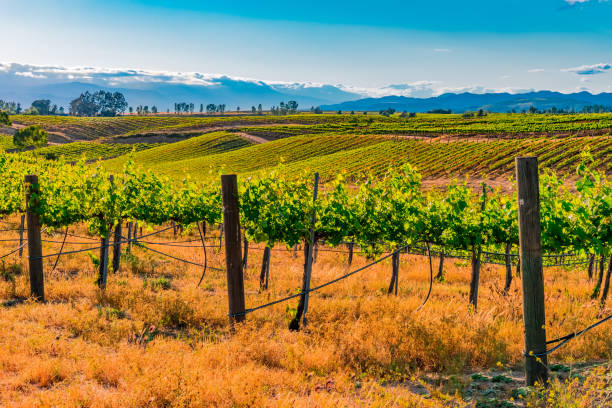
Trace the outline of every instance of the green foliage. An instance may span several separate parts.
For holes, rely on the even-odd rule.
[[[290,178],[285,167],[258,177],[242,178],[239,186],[241,223],[249,240],[270,245],[281,243],[289,247],[308,239],[310,230],[315,229],[317,239],[334,246],[350,239],[360,244],[369,256],[405,244],[425,242],[455,250],[469,250],[475,247],[498,250],[518,243],[517,200],[515,195],[507,195],[487,187],[478,195],[464,182],[453,182],[446,189],[427,192],[422,189],[420,173],[412,165],[388,168],[382,177],[372,175],[361,181],[357,190],[341,175],[322,187],[315,203],[312,198],[312,178],[307,172]],[[201,221],[214,225],[223,219],[220,188],[216,177],[197,181],[186,177],[173,181],[150,170],[144,171],[129,160],[120,171],[109,173],[103,167],[86,165],[84,160],[71,165],[64,160],[48,161],[29,155],[8,155],[0,152],[0,216],[24,211],[24,174],[39,174],[40,194],[32,198],[31,207],[39,214],[42,224],[51,228],[61,228],[77,223],[87,223],[93,233],[106,237],[120,221],[133,220],[145,225],[158,225],[170,221],[185,225]],[[543,172],[540,181],[542,244],[545,251],[575,251],[600,255],[610,255],[612,192],[609,178],[592,167],[592,158],[585,154],[578,168],[573,193],[569,192],[566,181],[551,171]],[[312,213],[316,211],[316,223],[312,223]]]
[[[6,111],[0,111],[0,125],[4,125],[9,126],[11,125],[11,122]]]
[[[46,146],[48,141],[48,135],[46,131],[39,126],[32,125],[25,128],[18,130],[13,137],[13,141],[14,145],[21,149],[32,146],[39,147]]]

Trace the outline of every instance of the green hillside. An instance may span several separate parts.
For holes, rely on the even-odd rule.
[[[153,148],[158,144],[145,144],[141,143],[133,144],[116,144],[88,142],[74,142],[65,144],[50,146],[41,148],[21,154],[29,154],[50,159],[57,159],[62,157],[70,161],[74,161],[83,158],[87,160],[107,159],[124,155],[133,151],[137,152]]]
[[[129,157],[137,163],[151,169],[161,165],[165,167],[173,167],[174,163],[196,158],[202,160],[207,160],[206,158],[211,155],[216,155],[250,146],[253,143],[240,136],[232,133],[224,132],[213,132],[175,143],[160,145],[144,151],[138,152]],[[128,159],[126,156],[107,161],[104,165],[109,168],[120,168]]]
[[[345,171],[352,178],[370,172],[381,174],[390,166],[410,163],[417,166],[425,177],[451,177],[463,174],[482,175],[500,175],[513,173],[514,157],[521,155],[538,155],[543,167],[549,167],[570,174],[580,160],[580,152],[587,149],[591,151],[600,168],[611,171],[612,138],[606,137],[553,139],[540,138],[475,141],[453,141],[444,143],[376,135],[346,135],[330,134],[294,136],[250,146],[246,141],[236,142],[236,148],[220,151],[210,147],[215,144],[224,146],[228,137],[241,138],[230,133],[218,132],[136,153],[132,157],[137,164],[161,174],[176,175],[187,173],[194,175],[215,174],[221,169],[226,172],[250,175],[266,172],[281,165],[282,171],[291,174],[298,174],[307,169],[320,172],[326,179]],[[125,158],[118,158],[104,164],[110,168],[117,168],[125,162]]]

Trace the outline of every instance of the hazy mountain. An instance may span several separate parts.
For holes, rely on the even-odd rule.
[[[46,67],[16,64],[0,64],[0,100],[20,102],[26,108],[36,99],[49,99],[56,104],[67,107],[70,101],[84,91],[109,90],[123,92],[130,106],[145,105],[156,106],[161,110],[173,107],[175,102],[195,103],[197,111],[200,104],[226,104],[228,109],[235,109],[237,105],[246,110],[261,103],[265,107],[277,105],[282,101],[296,100],[302,109],[359,98],[364,95],[346,91],[337,86],[302,83],[268,83],[264,81],[236,78],[226,76],[190,73],[152,72],[147,71],[86,68],[73,69],[60,67]]]
[[[578,110],[587,105],[601,105],[612,106],[612,93],[592,94],[588,92],[583,92],[567,94],[549,91],[540,91],[517,94],[503,93],[485,93],[481,94],[467,93],[447,93],[435,97],[423,98],[417,98],[401,96],[388,96],[377,98],[367,98],[335,104],[323,105],[322,108],[326,110],[361,111],[361,110],[378,111],[382,109],[393,108],[398,111],[419,112],[425,112],[436,109],[450,109],[454,112],[474,111],[479,109],[483,109],[494,112],[506,112],[514,109],[518,111],[528,108],[532,105],[539,109],[545,109],[553,107]]]

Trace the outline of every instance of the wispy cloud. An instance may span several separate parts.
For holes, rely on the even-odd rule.
[[[536,69],[531,69],[527,71],[530,73],[540,73],[545,71],[544,69],[540,68],[534,68]]]
[[[578,3],[585,3],[591,1],[589,0],[565,0],[568,4],[573,5],[577,4]]]
[[[434,52],[442,53],[446,53],[451,52],[451,50],[447,48],[436,48],[435,47]]]
[[[18,76],[33,78],[38,79],[45,79],[48,78],[44,75],[40,74],[36,74],[32,72],[28,71],[23,71],[25,72],[15,72],[14,74]]]
[[[612,65],[608,63],[600,63],[598,64],[588,65],[584,65],[577,67],[569,68],[560,70],[563,72],[569,72],[574,73],[578,75],[594,75],[604,73],[612,70]]]

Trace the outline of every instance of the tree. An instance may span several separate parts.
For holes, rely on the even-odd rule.
[[[381,109],[379,112],[380,115],[387,117],[395,113],[395,109],[391,108],[386,108],[388,109]]]
[[[286,103],[286,108],[289,114],[294,114],[296,113],[298,108],[298,104],[296,101],[292,100]]]
[[[318,114],[322,114],[323,112],[321,108],[322,107],[316,107],[313,112],[313,113]]]
[[[129,113],[132,114],[133,112],[133,108],[131,105],[129,108]]]
[[[13,137],[13,141],[14,145],[21,149],[31,146],[37,147],[41,147],[47,145],[48,135],[46,131],[39,126],[34,125],[18,130]]]
[[[213,113],[217,110],[217,106],[214,104],[207,104],[206,106],[206,110],[208,114],[212,114]]]
[[[240,108],[241,107],[237,106],[236,111],[239,112],[240,112]]]
[[[257,111],[256,107],[254,106],[252,106],[251,110],[254,115]]]
[[[10,126],[11,124],[11,122],[6,111],[0,111],[0,124]]]
[[[200,104],[200,107],[199,112],[202,113],[203,113],[204,109],[204,105],[202,104]]]
[[[158,110],[156,106],[152,106],[151,111],[153,114],[157,114],[158,112]]]
[[[127,107],[127,103],[123,94],[119,92],[112,93],[101,90],[92,94],[88,91],[84,92],[70,103],[70,114],[78,116],[114,116],[125,111]]]
[[[262,106],[262,104],[259,104],[257,110],[258,114],[261,115],[262,115],[263,111]]]
[[[32,102],[31,106],[35,108],[37,108],[36,109],[40,115],[49,115],[50,111],[51,101],[47,99],[43,99],[39,100],[36,100]]]

